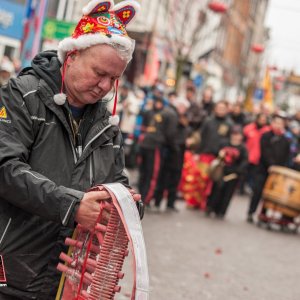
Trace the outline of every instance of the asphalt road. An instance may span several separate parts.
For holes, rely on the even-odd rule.
[[[245,222],[245,214],[247,209],[248,199],[236,197],[231,206],[226,220],[222,221],[208,218],[198,211],[185,210],[184,205],[180,204],[181,212],[172,214],[162,213],[158,215],[147,214],[143,223],[144,232],[148,254],[151,289],[151,300],[168,299],[177,300],[182,299],[221,300],[300,300],[300,235],[296,235],[263,229]]]
[[[248,198],[236,196],[232,202],[225,220],[221,220],[205,217],[202,212],[187,210],[183,202],[178,202],[179,213],[160,213],[146,213],[143,223],[144,234],[147,250],[150,278],[150,300],[180,300],[184,299],[217,300],[300,300],[300,234],[283,233],[277,230],[271,231],[249,224],[245,220],[248,202]],[[119,299],[129,299],[129,293],[122,292]]]
[[[177,201],[176,206],[181,210],[177,213],[166,213],[163,206],[160,213],[155,213],[147,211],[142,222],[147,251],[150,280],[150,300],[300,300],[300,231],[296,234],[282,232],[276,229],[271,231],[246,222],[246,214],[250,197],[235,195],[224,220],[206,217],[203,212],[186,209],[183,201]],[[132,285],[132,271],[129,258],[125,267],[125,276],[121,292],[116,299],[121,300],[130,299],[130,292]],[[130,171],[131,185],[136,186],[137,172]]]

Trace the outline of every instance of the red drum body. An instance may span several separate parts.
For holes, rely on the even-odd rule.
[[[122,270],[125,257],[128,255],[128,246],[130,242],[133,258],[133,285],[131,299],[148,300],[149,280],[145,248],[139,216],[135,203],[131,195],[125,187],[120,184],[109,184],[92,188],[92,190],[101,190],[105,189],[111,194],[112,201],[100,201],[100,211],[97,223],[93,231],[87,230],[78,224],[72,238],[67,238],[65,242],[67,246],[70,246],[68,254],[61,253],[60,258],[65,264],[59,263],[57,269],[63,273],[56,299],[57,300],[110,300],[114,299],[116,293],[120,292],[121,288],[118,284],[120,279],[124,277]],[[105,209],[110,211],[110,216],[107,224],[102,224],[102,215]]]

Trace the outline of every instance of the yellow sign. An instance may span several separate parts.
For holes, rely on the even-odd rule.
[[[0,109],[0,118],[5,119],[7,118],[7,114],[6,109],[4,106]]]

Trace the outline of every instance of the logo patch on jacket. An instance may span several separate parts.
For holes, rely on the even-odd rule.
[[[4,266],[3,259],[2,255],[0,255],[0,282],[1,284],[5,284],[6,282],[6,277],[5,270]]]
[[[0,122],[3,123],[9,123],[10,125],[11,121],[12,120],[7,119],[7,112],[5,107],[3,106],[1,107],[0,108]]]
[[[6,109],[4,106],[0,108],[0,118],[3,119],[7,119],[7,114]]]

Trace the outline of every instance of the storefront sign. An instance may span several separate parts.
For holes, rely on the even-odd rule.
[[[25,13],[25,6],[20,4],[14,3],[10,1],[5,0],[1,0],[0,3],[0,35],[1,35],[20,40],[22,38],[23,30],[23,21]]]
[[[60,40],[67,37],[71,36],[74,30],[76,25],[75,23],[71,23],[60,21],[53,19],[46,19],[44,23],[42,34],[43,39],[53,39]]]

